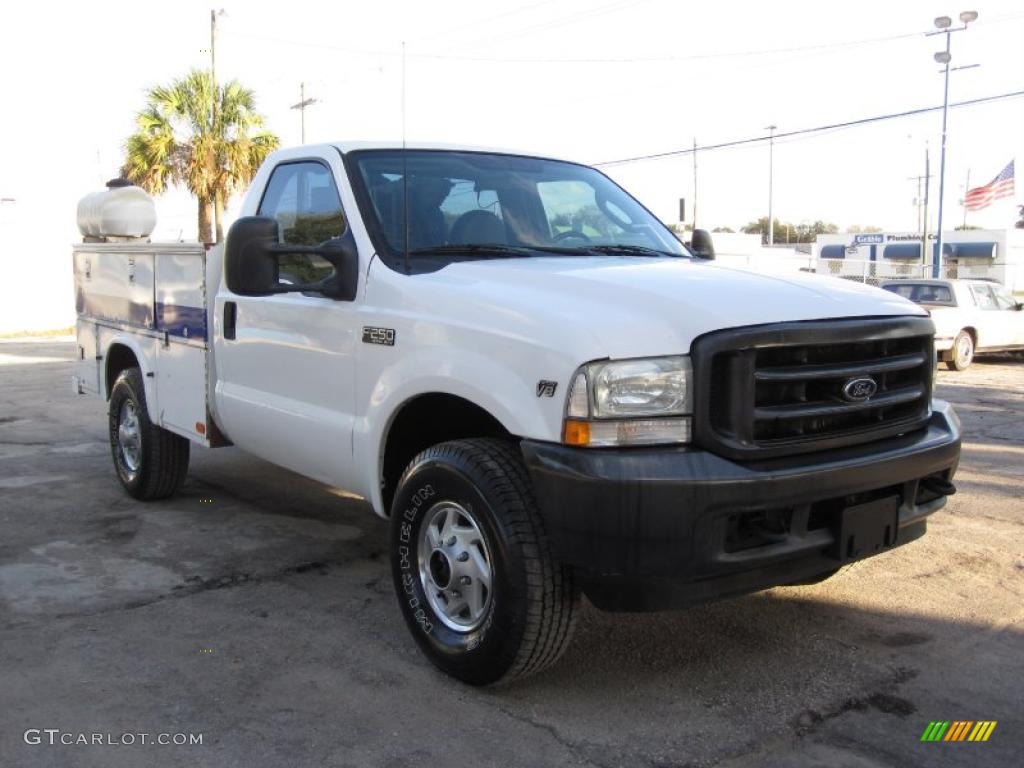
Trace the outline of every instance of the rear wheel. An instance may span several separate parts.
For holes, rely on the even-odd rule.
[[[482,685],[529,675],[554,663],[568,646],[578,605],[578,592],[570,570],[553,560],[525,467],[515,444],[493,438],[447,442],[425,450],[413,460],[401,478],[391,510],[391,554],[394,583],[403,616],[421,650],[441,670],[469,684]]]
[[[188,440],[153,424],[149,419],[141,370],[134,367],[125,370],[119,375],[111,391],[108,416],[110,445],[114,464],[119,480],[132,497],[143,500],[166,498],[174,494],[183,482],[187,472],[191,446]]]
[[[973,337],[969,331],[965,330],[961,330],[955,338],[950,354],[950,358],[946,362],[947,367],[951,370],[958,371],[962,371],[969,367],[973,359],[975,351],[975,346]]]

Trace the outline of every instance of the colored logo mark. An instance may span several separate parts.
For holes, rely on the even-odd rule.
[[[920,741],[954,741],[958,742],[967,741],[988,741],[998,721],[933,721],[928,724],[921,737]]]

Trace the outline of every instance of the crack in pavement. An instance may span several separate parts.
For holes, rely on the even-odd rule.
[[[807,737],[814,734],[825,724],[853,711],[865,712],[871,709],[900,718],[907,718],[918,710],[913,702],[898,696],[893,692],[900,685],[916,678],[919,674],[917,669],[899,666],[891,668],[889,675],[874,686],[872,691],[859,696],[848,697],[823,712],[808,709],[789,721],[790,731],[762,741],[753,748],[724,758],[713,764],[720,768],[737,768],[748,765],[760,765],[763,756],[785,749],[792,749]],[[874,746],[852,741],[846,746],[852,751],[862,752]],[[884,756],[891,761],[892,756],[879,751],[878,756]]]
[[[180,599],[215,590],[257,585],[277,582],[291,576],[313,573],[324,576],[335,566],[346,564],[349,560],[337,560],[329,561],[317,560],[284,567],[276,570],[261,574],[255,574],[244,572],[235,572],[224,575],[205,578],[194,576],[187,579],[185,584],[173,587],[171,591],[150,597],[107,606],[93,610],[60,613],[40,616],[38,621],[27,620],[0,625],[0,631],[24,628],[54,620],[88,618],[123,611],[129,611],[174,599]]]
[[[904,718],[916,712],[918,708],[913,703],[891,693],[900,685],[917,677],[918,671],[912,668],[902,666],[893,668],[889,678],[877,685],[875,691],[861,696],[846,698],[837,705],[822,713],[811,709],[806,710],[789,723],[791,728],[801,737],[816,730],[822,724],[852,711],[865,711],[872,708],[884,713]]]
[[[555,726],[538,720],[530,715],[511,710],[495,701],[483,698],[483,703],[505,716],[536,729],[542,730],[550,735],[556,742],[582,761],[583,765],[595,766],[595,768],[614,768],[622,763],[615,761],[608,763],[597,761],[588,753],[594,751],[607,751],[608,747],[584,741],[578,742],[563,736]],[[649,765],[655,765],[649,761],[647,761]]]

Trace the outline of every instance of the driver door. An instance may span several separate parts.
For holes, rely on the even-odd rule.
[[[1007,329],[1008,345],[1024,346],[1024,312],[1020,308],[1020,303],[1010,290],[1002,285],[995,284],[991,286],[999,310]]]
[[[216,399],[219,421],[233,442],[257,456],[323,482],[340,485],[346,481],[346,468],[351,466],[354,401],[354,350],[357,321],[355,303],[331,299],[316,293],[291,293],[269,296],[237,296],[223,287],[217,305],[218,332],[215,343],[217,371]],[[297,245],[317,245],[344,232],[347,223],[335,180],[344,174],[339,159],[327,156],[280,163],[272,172],[256,214],[277,220],[280,242]],[[329,275],[333,267],[319,256],[291,255],[280,258],[280,282],[310,283]]]
[[[970,290],[979,311],[978,315],[979,347],[990,348],[999,348],[1011,346],[1015,343],[1015,328],[1009,308],[1001,305],[991,284],[983,283],[970,283]]]

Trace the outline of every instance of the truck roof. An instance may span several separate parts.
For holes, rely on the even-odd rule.
[[[566,159],[544,153],[532,152],[508,148],[441,142],[416,141],[406,143],[405,148],[411,150],[440,150],[497,153],[556,160],[562,160]],[[299,154],[303,151],[307,151],[313,146],[331,146],[344,153],[360,150],[379,149],[403,149],[403,141],[398,140],[340,140],[327,142],[317,145],[304,145],[279,149],[279,153],[290,155]]]

